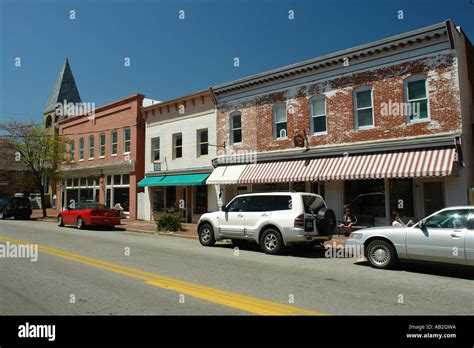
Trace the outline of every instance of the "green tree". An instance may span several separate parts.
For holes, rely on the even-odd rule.
[[[32,123],[24,123],[16,121],[0,122],[0,129],[6,133],[7,145],[12,151],[10,157],[3,160],[10,161],[20,162],[24,165],[33,173],[36,187],[40,194],[42,205],[43,217],[47,217],[44,195],[45,190],[44,179],[49,178],[56,181],[61,179],[61,172],[56,169],[63,164],[72,164],[70,157],[68,156],[66,146],[70,141],[64,136],[53,134],[48,134],[43,126]]]

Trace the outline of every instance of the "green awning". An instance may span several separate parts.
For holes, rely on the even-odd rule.
[[[205,185],[206,180],[211,173],[200,173],[198,174],[185,174],[177,175],[155,176],[144,177],[138,184],[139,187],[154,186],[182,186],[201,185]]]

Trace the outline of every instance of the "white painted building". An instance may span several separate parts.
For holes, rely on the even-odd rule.
[[[209,90],[164,102],[144,107],[142,111],[146,121],[145,140],[145,177],[138,185],[146,188],[144,194],[138,198],[139,204],[139,218],[149,220],[164,212],[180,211],[184,222],[196,222],[202,213],[217,210],[216,196],[213,187],[206,185],[206,179],[212,171],[212,159],[216,157],[216,122],[215,103]]]

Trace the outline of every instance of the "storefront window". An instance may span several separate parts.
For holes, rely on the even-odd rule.
[[[122,179],[122,185],[129,185],[129,174],[123,174]]]
[[[293,183],[293,191],[298,192],[305,192],[305,182],[297,182]]]
[[[413,182],[412,179],[396,179],[392,180],[389,180],[390,211],[391,212],[395,211],[399,213],[403,221],[408,222],[408,220],[415,218],[414,217],[413,186]]]
[[[114,185],[120,185],[121,183],[121,176],[119,175],[114,175]]]
[[[318,194],[324,198],[325,196],[325,187],[324,182],[314,182],[312,183],[311,184],[311,192],[314,193]]]
[[[87,178],[80,178],[80,186],[87,186]]]
[[[115,188],[113,189],[114,201],[114,206],[118,208],[118,204],[125,211],[129,211],[129,188]]]
[[[349,207],[358,220],[358,225],[367,226],[373,226],[378,222],[377,219],[385,219],[385,203],[384,180],[369,180],[345,181],[344,186],[344,197],[345,207]]]
[[[164,189],[162,188],[156,188],[153,192],[153,210],[156,212],[163,212],[164,210]]]
[[[176,188],[173,186],[168,186],[170,187],[166,187],[166,201],[167,209],[172,211],[176,210]]]
[[[207,212],[207,186],[203,185],[199,186],[195,186],[194,199],[194,205],[193,210],[194,214],[202,214]]]
[[[108,175],[107,178],[107,185],[110,186],[111,184],[111,180],[112,176],[110,175]]]
[[[78,178],[74,178],[73,181],[73,186],[75,187],[79,186],[79,179]]]
[[[424,182],[423,185],[424,197],[424,201],[425,217],[443,208],[444,206],[444,190],[442,182]]]
[[[80,202],[93,202],[93,189],[81,189],[80,192]]]

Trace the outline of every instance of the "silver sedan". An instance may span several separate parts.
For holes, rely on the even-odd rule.
[[[372,266],[376,268],[393,268],[398,261],[427,261],[461,265],[474,266],[474,206],[460,206],[443,209],[429,216],[410,227],[378,227],[365,229],[352,233],[346,242],[346,249],[353,254],[364,255]]]

